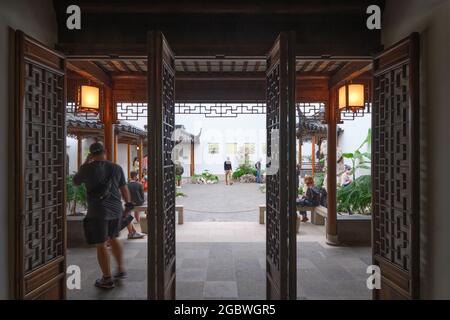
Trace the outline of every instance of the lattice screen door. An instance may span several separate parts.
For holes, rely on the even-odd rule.
[[[267,178],[266,207],[267,220],[266,229],[266,257],[267,299],[296,299],[296,232],[295,228],[296,222],[296,174],[295,170],[296,154],[295,126],[296,120],[295,95],[295,34],[291,32],[283,32],[279,36],[267,57],[267,69],[266,73],[267,81],[267,155],[268,159]]]
[[[377,56],[374,61],[374,99],[372,124],[373,130],[373,161],[372,168],[373,190],[373,262],[381,268],[381,290],[374,291],[374,299],[419,299],[419,106],[419,34],[413,35]]]
[[[10,162],[11,210],[13,225],[15,253],[14,266],[14,295],[16,299],[64,299],[66,295],[65,284],[66,254],[65,229],[65,181],[66,177],[65,90],[65,57],[47,48],[19,31],[11,31],[11,54],[14,58],[14,70],[11,75],[14,80],[14,107],[11,113],[11,128],[12,149]]]
[[[148,139],[149,143],[149,170],[150,177],[148,207],[149,217],[148,222],[149,238],[148,255],[149,259],[148,270],[149,277],[148,294],[149,299],[175,299],[175,273],[176,269],[175,260],[175,249],[176,245],[175,234],[175,174],[174,165],[171,159],[172,150],[175,144],[172,137],[175,127],[175,61],[174,56],[162,32],[149,32],[148,37],[148,58],[149,114],[148,121],[149,135]]]

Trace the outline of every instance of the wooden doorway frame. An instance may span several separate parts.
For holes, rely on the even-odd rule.
[[[66,128],[65,123],[66,101],[66,60],[65,56],[53,50],[19,30],[9,29],[10,41],[10,121],[9,134],[11,138],[9,144],[9,202],[10,280],[11,296],[17,299],[66,299],[66,214],[65,191],[66,173]]]

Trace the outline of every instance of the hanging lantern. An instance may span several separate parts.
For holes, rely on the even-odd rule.
[[[78,112],[85,113],[99,113],[100,109],[100,88],[88,85],[82,85],[79,90],[78,105]]]
[[[355,113],[365,108],[365,88],[363,84],[347,84],[339,88],[339,102],[338,106],[341,111],[350,110]]]

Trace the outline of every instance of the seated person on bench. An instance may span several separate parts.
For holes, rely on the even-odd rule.
[[[144,194],[143,186],[138,180],[138,173],[133,170],[130,174],[130,180],[127,185],[130,193],[131,201],[134,206],[139,206],[143,205],[145,201]],[[140,239],[145,236],[143,233],[137,232],[132,223],[127,226],[129,232],[128,237],[129,240],[136,239]],[[139,212],[135,212],[134,216],[138,223],[140,219]]]
[[[306,190],[305,196],[302,197],[297,199],[297,206],[306,207],[316,207],[320,205],[320,193],[314,185],[314,179],[308,176],[304,178],[304,181],[307,187],[307,192]],[[300,211],[300,215],[302,216],[302,222],[306,222],[310,219],[307,218],[307,212],[305,211]]]

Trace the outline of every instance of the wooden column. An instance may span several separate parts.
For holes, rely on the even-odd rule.
[[[143,140],[141,137],[139,140],[138,161],[139,161],[139,181],[142,177],[143,171]]]
[[[312,137],[312,175],[313,179],[315,177],[316,167],[316,137],[314,134]]]
[[[82,136],[78,135],[77,138],[77,167],[79,170],[83,162],[82,155]]]
[[[190,171],[190,175],[191,177],[195,175],[195,144],[193,140],[191,140],[191,152],[190,159],[191,157]]]
[[[327,214],[326,228],[327,236],[327,243],[331,245],[338,245],[337,226],[337,185],[336,181],[337,161],[336,157],[337,151],[337,113],[335,109],[335,102],[333,90],[330,90],[330,100],[329,98],[327,117],[328,131],[327,135],[328,141],[327,173],[327,190],[328,194],[327,205],[328,203]]]
[[[301,169],[302,163],[302,141],[300,137],[298,140],[298,162],[300,166]]]
[[[114,137],[114,156],[113,160],[115,164],[116,163],[118,162],[118,150],[119,146],[118,141],[119,137],[118,134],[115,134]]]
[[[127,145],[127,173],[128,179],[130,179],[131,165],[131,146],[128,142]]]
[[[105,145],[107,160],[114,161],[115,148],[114,139],[114,126],[115,120],[113,106],[112,89],[105,87],[104,93],[105,95],[105,102],[103,114],[104,134],[104,147]]]

